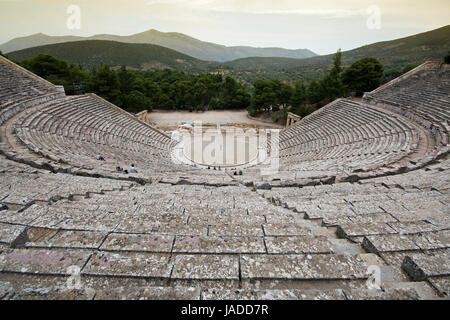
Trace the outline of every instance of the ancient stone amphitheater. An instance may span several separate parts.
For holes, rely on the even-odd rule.
[[[261,165],[246,169],[243,176],[234,176],[224,171],[206,170],[171,162],[173,142],[169,136],[93,94],[66,96],[64,91],[0,56],[0,298],[11,299],[435,299],[447,297],[450,286],[450,197],[449,123],[450,115],[450,66],[429,62],[364,96],[361,102],[340,98],[281,132],[278,140],[280,156],[278,172],[267,176],[260,173]],[[139,173],[131,175],[116,172],[116,165],[126,166],[135,163]],[[107,161],[95,160],[96,154],[102,154]]]

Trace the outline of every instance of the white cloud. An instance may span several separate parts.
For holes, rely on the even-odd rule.
[[[344,1],[337,5],[331,1],[321,1],[317,3],[309,1],[293,0],[279,0],[275,1],[265,0],[172,0],[148,0],[146,4],[149,6],[154,6],[163,5],[177,7],[186,7],[194,10],[218,13],[229,13],[263,15],[297,15],[320,16],[334,18],[344,18],[364,15],[366,7],[361,5],[361,1],[357,2],[350,0]],[[345,2],[350,2],[354,5],[346,5]],[[348,9],[349,7],[355,9]]]

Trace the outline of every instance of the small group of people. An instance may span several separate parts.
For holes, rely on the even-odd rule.
[[[132,173],[138,173],[136,169],[134,164],[131,164],[130,169],[129,171],[119,166],[116,167],[116,171],[119,172],[121,172],[125,174]],[[104,157],[100,154],[98,154],[97,156],[96,154],[96,159],[100,161],[106,161]]]
[[[243,175],[243,171],[241,170],[237,171],[234,171],[233,174],[233,175],[237,176],[235,175],[241,175],[241,176]],[[213,168],[213,170],[217,170],[221,171],[222,170],[220,166],[217,167],[217,169],[215,165]],[[208,166],[207,169],[210,170],[211,168],[211,166]],[[231,170],[236,170],[234,169],[236,168],[232,169]],[[225,171],[228,169],[224,169]]]
[[[129,171],[125,169],[124,169],[121,167],[120,166],[116,167],[116,171],[119,172],[121,172],[125,174],[132,173],[138,173],[134,165],[135,164],[131,164],[130,170]]]

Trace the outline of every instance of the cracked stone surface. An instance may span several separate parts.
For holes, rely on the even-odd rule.
[[[14,225],[2,223],[0,223],[0,243],[2,243],[10,245],[19,235],[25,231],[26,227],[18,225]]]
[[[101,250],[116,251],[136,251],[159,252],[163,252],[170,253],[172,249],[172,245],[174,240],[174,236],[155,235],[141,234],[128,234],[112,233],[107,236],[106,241],[102,243]]]
[[[173,250],[174,253],[266,253],[266,251],[262,237],[242,237],[238,236],[234,237],[207,236],[177,236],[175,242]]]
[[[436,251],[430,254],[414,254],[406,256],[403,262],[402,267],[412,278],[418,281],[422,281],[429,277],[438,276],[450,276],[450,250],[445,250],[443,251]]]
[[[61,274],[59,275],[69,274],[67,269],[71,266],[76,266],[81,268],[90,256],[90,253],[86,252],[74,252],[50,250],[28,249],[10,249],[4,251],[0,256],[1,270],[10,272],[25,273],[54,274]]]
[[[404,235],[399,235],[396,234],[392,235],[387,235],[367,236],[363,241],[363,245],[366,249],[370,249],[371,252],[386,252],[405,251],[420,250],[419,246],[414,243],[410,238]]]
[[[172,275],[172,279],[205,279],[212,280],[216,279],[239,280],[239,260],[237,256],[217,255],[177,255],[174,260],[174,267]]]
[[[114,288],[110,290],[100,291],[96,291],[95,300],[200,300],[200,288],[190,287],[150,287],[132,288],[120,287],[118,288]]]
[[[102,252],[98,252],[93,255],[81,273],[88,275],[128,277],[169,278],[172,267],[172,265],[168,263],[168,257],[154,254],[149,255],[129,254],[131,255]]]
[[[268,253],[280,253],[284,254],[297,253],[332,253],[332,245],[325,236],[319,236],[315,237],[311,236],[290,236],[286,237],[266,237],[265,241],[267,248]]]
[[[241,255],[241,269],[243,278],[268,279],[346,279],[367,278],[366,272],[368,267],[363,260],[356,256],[328,255],[317,254],[319,255],[274,255],[265,257],[254,255]]]
[[[229,290],[207,289],[209,290],[202,291],[202,300],[345,300],[345,296],[343,291],[338,289],[334,290],[299,290],[295,289],[285,290],[251,290],[247,289]]]
[[[32,246],[39,247],[66,248],[86,248],[97,249],[106,235],[105,233],[92,231],[68,231],[63,230],[59,231],[49,239],[47,239],[40,241],[34,241]],[[30,246],[30,243],[27,243],[27,246]]]

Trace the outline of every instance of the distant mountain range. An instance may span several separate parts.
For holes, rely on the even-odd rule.
[[[57,58],[69,62],[73,62],[86,68],[97,67],[104,63],[114,67],[125,65],[132,68],[144,70],[151,70],[168,68],[192,73],[201,72],[222,72],[248,83],[252,82],[256,79],[279,79],[285,81],[301,81],[316,78],[332,66],[334,54],[300,59],[281,57],[250,57],[222,63],[202,60],[169,48],[152,44],[128,43],[106,40],[84,40],[33,47],[8,53],[8,57],[19,61],[32,58],[41,53],[49,54]],[[450,25],[431,31],[404,38],[367,45],[356,49],[342,52],[343,65],[347,66],[359,59],[366,57],[374,57],[380,60],[387,69],[402,68],[409,64],[419,64],[427,60],[441,60],[450,51]],[[135,41],[139,41],[140,37],[136,35]],[[155,34],[151,30],[149,34]],[[115,40],[117,36],[112,36]]]
[[[411,36],[390,41],[380,42],[368,45],[355,49],[343,52],[342,59],[344,65],[348,65],[359,59],[366,57],[374,57],[380,60],[385,67],[389,68],[411,64],[419,64],[427,60],[442,60],[445,55],[450,51],[450,25],[427,32]],[[334,54],[319,56],[304,59],[276,58],[253,57],[240,59],[225,64],[235,70],[258,70],[262,71],[267,70],[291,70],[309,68],[317,68],[331,66],[333,62]]]
[[[7,57],[20,61],[32,58],[41,53],[52,55],[56,58],[70,63],[72,62],[83,67],[83,69],[91,69],[94,67],[98,67],[105,63],[112,67],[119,67],[123,65],[136,69],[145,70],[173,69],[181,71],[192,72],[204,72],[213,71],[222,67],[219,63],[211,62],[200,60],[171,49],[156,45],[148,44],[143,44],[123,43],[114,41],[96,40],[88,40],[40,46],[21,50],[9,53]]]
[[[307,49],[301,49],[293,50],[274,47],[272,48],[258,48],[247,46],[239,46],[229,47],[213,43],[201,41],[181,33],[170,32],[166,33],[152,29],[147,31],[128,36],[121,36],[105,34],[96,35],[91,37],[63,36],[50,36],[40,33],[25,37],[17,38],[0,45],[0,51],[6,53],[38,46],[78,41],[95,40],[106,40],[127,43],[152,44],[162,46],[174,50],[201,60],[222,62],[249,57],[284,57],[302,59],[317,56],[315,53]]]

